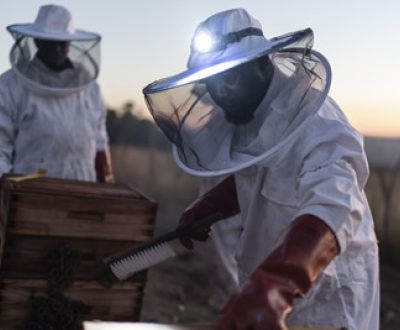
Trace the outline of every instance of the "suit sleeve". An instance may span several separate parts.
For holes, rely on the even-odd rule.
[[[96,151],[103,151],[107,150],[108,146],[108,136],[106,128],[106,121],[107,111],[101,93],[99,85],[95,84],[91,94],[93,102],[95,105],[97,114],[96,118],[97,118],[96,128],[97,126],[96,143]]]
[[[299,216],[303,214],[312,214],[324,220],[336,234],[342,252],[346,249],[348,244],[352,241],[360,227],[365,215],[369,212],[369,207],[365,196],[364,189],[369,173],[368,163],[364,150],[362,137],[349,125],[345,125],[334,123],[319,134],[310,137],[306,143],[304,159],[299,176],[297,191],[300,208]]]
[[[4,175],[3,174],[11,172],[12,168],[12,160],[14,147],[15,133],[15,127],[12,113],[16,110],[13,107],[11,100],[12,98],[9,92],[8,83],[4,76],[0,78],[0,176]]]

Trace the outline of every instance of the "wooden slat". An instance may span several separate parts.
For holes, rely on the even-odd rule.
[[[95,197],[90,198],[77,196],[73,195],[69,196],[62,196],[46,194],[21,194],[12,192],[11,207],[25,207],[31,209],[41,209],[45,208],[50,210],[55,209],[63,209],[72,210],[76,209],[85,210],[91,210],[96,209],[113,213],[140,212],[147,209],[153,209],[156,204],[150,201],[141,199],[122,200],[115,198],[99,199]]]
[[[141,283],[125,282],[117,284],[110,288],[105,289],[101,284],[95,281],[85,281],[75,280],[67,290],[68,292],[79,289],[92,290],[97,291],[95,290],[103,291],[107,294],[122,293],[126,291],[135,290],[141,289],[142,285]],[[1,278],[0,281],[1,285],[5,287],[11,288],[14,290],[21,290],[27,292],[31,291],[33,292],[40,291],[44,288],[47,288],[47,281],[44,279],[7,279]]]
[[[90,307],[90,313],[82,316],[84,320],[103,319],[101,320],[138,321],[143,294],[143,284],[127,282],[118,284],[109,289],[105,289],[99,283],[92,281],[75,281],[71,286],[63,291],[63,295],[75,301],[79,301]],[[31,295],[46,297],[47,291],[47,282],[43,280],[10,280],[6,279],[1,281],[2,289],[0,292],[0,324],[6,328],[13,328],[17,329],[21,328],[23,321],[28,319],[30,310],[30,300]]]
[[[100,271],[103,265],[102,260],[110,256],[142,243],[140,240],[120,241],[116,241],[97,239],[76,239],[69,237],[65,237],[61,239],[57,237],[44,237],[13,235],[8,235],[5,252],[2,259],[1,276],[7,278],[31,278],[42,279],[47,277],[46,271],[47,267],[47,263],[46,255],[50,252],[58,248],[61,244],[66,247],[77,256],[78,264],[74,271],[74,278],[79,279],[94,280]],[[137,274],[132,280],[145,280]]]
[[[115,226],[122,226],[119,228],[127,228],[124,226],[139,226],[143,224],[148,224],[154,222],[154,211],[151,209],[136,210],[136,211],[121,213],[114,213],[110,211],[80,208],[59,210],[47,209],[30,209],[21,207],[14,210],[14,214],[9,217],[9,221],[16,222],[12,225],[18,226],[18,222],[34,222],[39,224],[43,223],[51,225],[56,225],[65,224],[66,221],[70,222],[73,221],[80,223],[88,222],[90,224],[112,224]]]
[[[39,236],[70,237],[87,239],[92,237],[95,238],[109,240],[128,240],[133,238],[138,241],[145,241],[149,236],[147,231],[140,233],[130,232],[125,229],[125,231],[122,230],[113,226],[108,226],[74,225],[65,225],[63,228],[45,225],[33,225],[29,223],[19,225],[18,229],[12,229],[8,230],[8,234],[34,235]]]
[[[19,210],[15,216],[11,216],[8,231],[8,235],[61,236],[59,237],[66,237],[95,238],[113,240],[138,240],[143,241],[150,237],[154,229],[155,215],[149,212],[140,214],[122,215],[105,214],[101,219],[101,215],[82,212],[78,212],[72,216],[79,219],[69,217],[65,212],[55,212],[43,210],[37,211]],[[100,218],[96,219],[97,215]],[[82,219],[85,217],[89,219]]]
[[[13,176],[11,175],[5,175],[3,178],[3,184],[5,185],[5,189],[9,189],[15,192],[24,192],[22,193],[44,191],[47,193],[62,195],[72,195],[86,196],[98,198],[107,198],[114,197],[132,199],[147,199],[129,186],[121,184],[98,183],[65,179],[43,178],[37,178],[33,180],[29,180],[18,182],[13,182],[8,178]]]

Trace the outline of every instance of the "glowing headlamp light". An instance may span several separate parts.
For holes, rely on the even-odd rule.
[[[195,51],[202,53],[217,51],[226,49],[228,45],[233,43],[238,42],[243,38],[249,36],[263,36],[262,30],[255,28],[247,28],[242,30],[234,32],[229,33],[218,38],[210,33],[203,31],[199,32],[194,38],[192,45]]]
[[[202,52],[203,53],[211,51],[215,46],[216,42],[212,37],[211,35],[203,32],[196,36],[193,43],[194,47],[198,52]]]

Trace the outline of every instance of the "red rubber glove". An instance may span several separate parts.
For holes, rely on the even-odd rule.
[[[110,183],[114,182],[110,159],[109,155],[107,151],[97,151],[96,153],[95,162],[95,166],[96,176],[97,182],[106,183]]]
[[[293,298],[305,296],[319,275],[328,265],[335,256],[339,254],[339,245],[333,232],[322,220],[312,215],[303,215],[294,221],[273,250],[252,275],[242,289],[229,300],[222,313],[219,323],[219,330],[261,329],[266,330],[287,330],[285,323],[285,318],[292,311]]]
[[[214,213],[221,213],[225,219],[226,218],[238,214],[240,210],[237,199],[236,186],[234,175],[231,175],[222,181],[217,185],[206,193],[194,201],[183,213],[180,218],[178,228],[180,228]],[[206,241],[210,235],[211,227],[207,226],[193,232],[188,236],[181,237],[180,241],[182,245],[189,249],[193,249],[194,245],[193,240],[202,241]]]

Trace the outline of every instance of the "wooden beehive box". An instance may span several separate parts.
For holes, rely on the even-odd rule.
[[[139,321],[146,278],[146,271],[139,273],[127,281],[108,288],[98,282],[97,277],[102,268],[104,258],[127,249],[148,240],[153,236],[157,207],[155,203],[133,189],[123,185],[94,183],[62,179],[40,178],[16,182],[9,176],[3,176],[1,180],[0,243],[0,329],[21,329],[26,322],[34,321],[38,306],[46,305],[50,309],[63,309],[66,315],[73,309],[73,317],[80,321],[97,319],[107,321]]]

